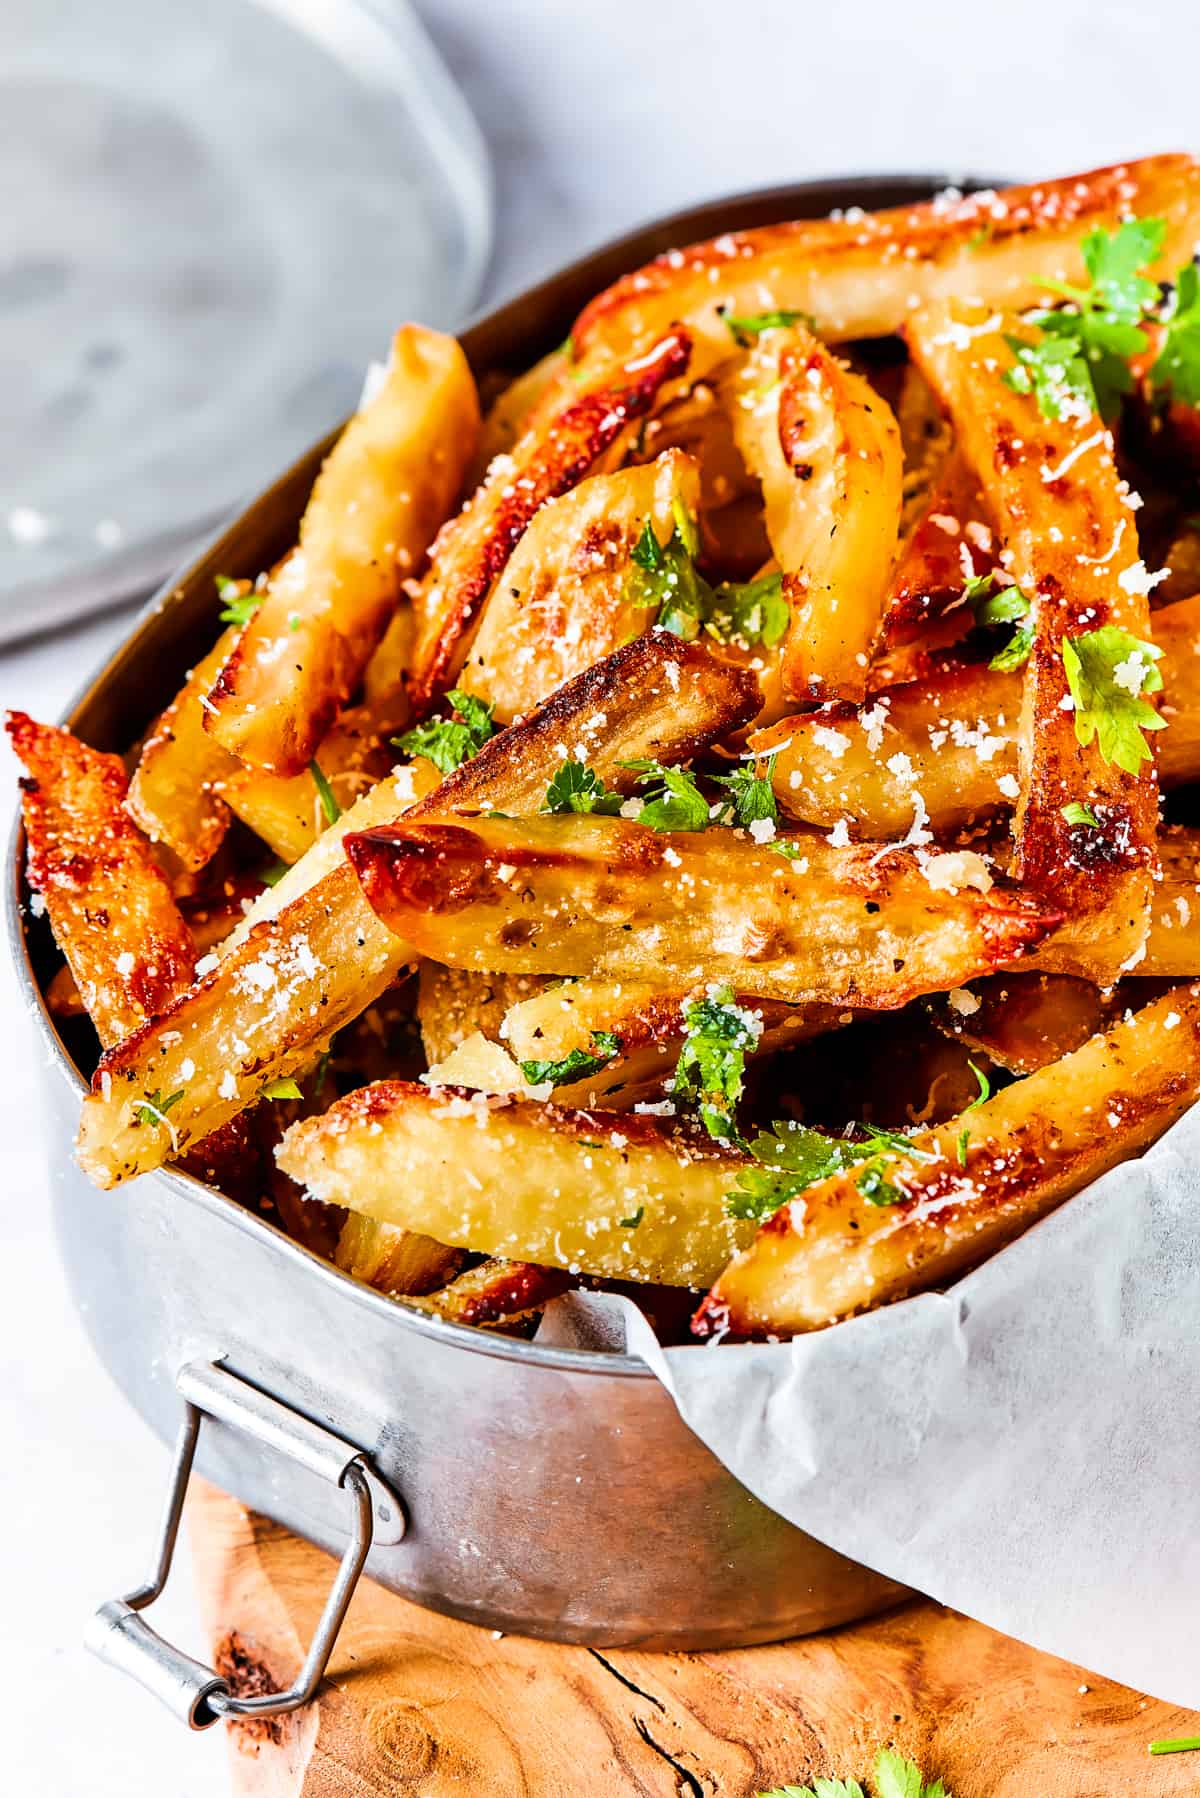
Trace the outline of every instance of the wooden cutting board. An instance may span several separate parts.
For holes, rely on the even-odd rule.
[[[607,1798],[744,1798],[782,1783],[806,1784],[814,1774],[869,1775],[877,1747],[892,1743],[944,1780],[955,1798],[1198,1798],[1200,1753],[1150,1757],[1150,1739],[1200,1734],[1200,1716],[1152,1700],[1017,1643],[930,1602],[914,1601],[882,1618],[789,1644],[716,1654],[669,1655],[559,1647],[506,1636],[431,1614],[365,1581],[355,1598],[317,1703],[294,1718],[229,1728],[234,1798]],[[243,1691],[278,1689],[296,1672],[329,1588],[334,1564],[325,1555],[198,1481],[188,1504],[198,1588],[217,1666]]]

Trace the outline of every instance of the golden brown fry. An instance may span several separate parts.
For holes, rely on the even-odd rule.
[[[394,1227],[352,1211],[342,1213],[344,1220],[331,1257],[337,1266],[354,1278],[394,1297],[430,1293],[454,1277],[463,1262],[462,1252],[446,1246],[417,1231]]]
[[[780,568],[791,620],[783,652],[783,685],[794,698],[859,700],[866,694],[869,653],[877,633],[896,549],[902,501],[902,454],[897,424],[885,401],[864,378],[841,363],[806,328],[797,326],[763,332],[745,360],[735,397],[734,431],[747,465],[762,481],[768,537]]]
[[[8,712],[5,724],[13,750],[31,777],[22,783],[28,886],[42,901],[83,1003],[103,1044],[113,1044],[162,1008],[190,980],[195,959],[191,934],[151,851],[125,809],[127,778],[120,758],[90,749],[62,729],[38,724],[22,712]]]
[[[804,839],[802,858],[791,861],[728,830],[664,834],[619,819],[579,816],[518,821],[496,818],[400,823],[346,836],[345,849],[370,905],[397,933],[433,959],[478,970],[596,975],[687,984],[706,981],[732,984],[745,994],[791,1002],[890,1008],[1003,964],[1043,938],[1061,918],[1025,893],[992,886],[979,857],[946,858],[963,877],[955,890],[924,873],[908,851],[833,847],[823,838]],[[989,892],[965,883],[978,878]]]
[[[298,861],[331,824],[310,768],[290,777],[270,773],[253,766],[235,762],[219,783],[220,795],[236,815],[260,837],[277,857],[290,864]],[[343,813],[349,810],[359,796],[375,787],[394,765],[396,752],[390,741],[406,722],[407,706],[402,694],[393,694],[390,698],[346,709],[320,744],[315,759]]]
[[[396,815],[404,804],[392,786],[365,796],[252,911],[219,963],[165,1012],[102,1059],[83,1109],[77,1152],[81,1167],[105,1187],[156,1166],[255,1102],[265,1082],[291,1074],[318,1054],[332,1033],[371,1005],[416,953],[378,923],[340,851],[341,833],[364,816]],[[746,721],[758,707],[754,680],[714,661],[701,647],[658,633],[629,645],[560,690],[526,722],[498,735],[419,804],[422,813],[480,806],[537,807],[558,764],[564,731],[571,742],[594,729],[598,711],[609,719],[592,757],[602,778],[620,780],[619,761],[642,756],[680,760]],[[170,1131],[148,1128],[132,1108],[154,1088],[183,1094],[170,1113]]]
[[[777,753],[772,780],[781,809],[802,822],[831,827],[843,818],[854,834],[878,841],[903,834],[912,825],[917,794],[935,832],[946,832],[1012,806],[1018,795],[1017,738],[1021,699],[1021,675],[989,670],[985,663],[949,663],[920,680],[880,692],[861,710],[834,704],[752,734],[748,746],[759,756]],[[1161,649],[1167,729],[1157,734],[1158,772],[1164,788],[1200,779],[1200,599],[1198,595],[1154,612],[1150,634]]]
[[[474,382],[462,351],[454,338],[409,325],[396,334],[382,387],[350,421],[317,477],[301,526],[298,548],[271,578],[265,596],[213,685],[204,727],[225,748],[253,765],[287,777],[303,771],[344,703],[350,698],[387,626],[405,578],[416,573],[433,535],[457,499],[480,422]]]
[[[939,637],[946,640],[952,625],[964,636],[974,621],[970,608],[961,603],[966,580],[984,576],[994,571],[999,546],[987,515],[979,483],[959,454],[951,452],[904,541],[890,580],[874,660],[894,653],[902,645],[928,640],[932,623],[940,624]]]
[[[457,685],[493,703],[496,721],[506,724],[530,711],[556,688],[655,624],[657,607],[648,607],[631,579],[633,551],[648,522],[660,543],[667,544],[676,528],[676,507],[694,517],[700,500],[697,464],[680,451],[667,451],[654,463],[588,477],[567,493],[548,501],[533,519],[493,587]]]
[[[547,1302],[572,1286],[572,1278],[561,1269],[542,1267],[526,1262],[491,1258],[459,1275],[450,1284],[408,1301],[416,1307],[450,1322],[486,1328],[508,1328],[533,1319]]]
[[[1016,392],[1001,378],[1015,363],[1007,341],[1022,325],[976,306],[948,303],[915,313],[905,329],[911,350],[950,410],[960,450],[978,476],[1010,557],[1009,572],[1032,601],[1032,647],[1025,673],[1018,745],[1021,785],[1015,820],[1017,878],[1061,908],[1069,921],[1055,942],[1059,970],[1108,981],[1139,952],[1145,938],[1159,804],[1152,754],[1133,775],[1103,757],[1098,739],[1085,747],[1078,739],[1062,646],[1108,624],[1143,640],[1149,636],[1148,582],[1138,554],[1136,523],[1114,464],[1112,438],[1096,416],[1045,418],[1034,396]],[[1082,828],[1064,816],[1065,807],[1086,805],[1098,823]]]
[[[411,603],[403,598],[398,604],[379,643],[366,666],[363,679],[363,695],[365,704],[373,706],[383,703],[396,703],[405,691],[405,684],[411,668],[416,625]]]
[[[505,387],[485,412],[476,453],[468,473],[466,490],[471,491],[484,479],[489,466],[496,456],[510,453],[522,434],[534,409],[548,388],[570,369],[571,359],[568,349],[561,346],[551,351],[523,373],[519,374]]]
[[[573,487],[628,424],[649,413],[665,384],[679,377],[688,365],[692,345],[685,332],[670,332],[649,352],[615,373],[610,384],[591,392],[577,392],[547,429],[529,429],[518,441],[510,457],[497,460],[467,506],[444,526],[432,549],[431,564],[416,601],[418,632],[414,656],[413,689],[417,705],[427,708],[451,683],[469,648],[470,635],[485,600],[523,534],[542,505]]]
[[[180,692],[153,724],[145,740],[129,786],[127,805],[135,820],[150,839],[167,845],[189,871],[205,866],[219,848],[229,824],[229,809],[218,790],[219,782],[239,767],[235,758],[204,730],[204,703],[209,690],[239,638],[239,627],[231,626],[223,632],[210,652],[191,670]]]
[[[494,1255],[613,1278],[643,1279],[694,1287],[712,1280],[732,1251],[748,1241],[754,1227],[727,1215],[724,1200],[746,1162],[739,1153],[721,1150],[707,1137],[666,1133],[652,1119],[467,1095],[387,1080],[348,1095],[322,1116],[293,1125],[276,1151],[279,1164],[313,1194],[399,1226],[434,1231],[439,1239]]]
[[[814,1185],[766,1220],[753,1244],[719,1277],[696,1320],[698,1334],[787,1335],[820,1328],[841,1318],[943,1283],[985,1258],[1101,1174],[1147,1147],[1194,1102],[1200,1085],[1200,988],[1178,988],[1135,1016],[943,1126],[913,1136],[913,1153],[888,1156],[882,1172],[901,1197],[895,1204],[871,1205],[859,1189],[854,1168]]]
[[[972,982],[969,988],[929,1000],[930,1013],[941,1029],[976,1054],[1017,1075],[1027,1075],[1075,1051],[1109,1024],[1123,1007],[1118,998],[1105,996],[1095,984],[1068,976],[1016,970]]]
[[[1069,282],[1085,280],[1080,243],[1088,231],[1099,226],[1114,228],[1130,214],[1165,218],[1168,225],[1158,271],[1166,277],[1191,256],[1200,231],[1200,184],[1194,159],[1186,155],[1161,155],[1073,177],[865,214],[765,226],[668,253],[621,278],[587,305],[572,331],[579,378],[684,319],[702,329],[722,318],[787,308],[808,316],[827,342],[888,335],[901,330],[915,302],[962,294],[1014,310],[1046,300],[1038,281],[1049,271]]]
[[[419,964],[417,1012],[426,1057],[431,1067],[445,1059],[476,1031],[493,1040],[501,1039],[504,1019],[510,1008],[538,993],[544,982],[530,975],[497,976],[450,968],[425,959]]]

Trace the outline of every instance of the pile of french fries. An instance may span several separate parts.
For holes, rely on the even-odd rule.
[[[231,568],[213,597],[213,646],[124,760],[10,714],[23,783],[31,909],[46,913],[65,962],[46,995],[80,1060],[96,1063],[78,1134],[78,1162],[105,1189],[172,1161],[257,1209],[352,1276],[437,1318],[529,1334],[547,1301],[575,1285],[635,1292],[666,1333],[782,1338],[946,1282],[1156,1139],[1200,1094],[1200,617],[1200,164],[1162,155],[1075,179],[745,232],[665,255],[593,299],[564,345],[484,399],[455,340],[406,325],[316,480],[293,549],[272,569]]]

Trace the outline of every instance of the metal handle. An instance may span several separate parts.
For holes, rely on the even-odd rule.
[[[275,1716],[297,1710],[311,1701],[322,1678],[373,1539],[399,1542],[406,1528],[403,1508],[356,1448],[216,1364],[192,1363],[181,1369],[176,1382],[185,1402],[153,1570],[147,1582],[129,1595],[106,1602],[97,1610],[85,1635],[85,1645],[104,1662],[132,1676],[196,1730],[206,1729],[222,1718]],[[201,1424],[206,1415],[240,1429],[350,1493],[354,1505],[353,1531],[303,1665],[293,1684],[285,1692],[249,1698],[235,1696],[222,1676],[164,1640],[139,1614],[161,1595],[170,1572]]]

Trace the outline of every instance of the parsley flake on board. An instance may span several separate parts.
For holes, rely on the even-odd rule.
[[[927,1784],[916,1764],[893,1749],[883,1749],[878,1752],[874,1767],[873,1798],[951,1798],[940,1778]],[[816,1777],[809,1786],[788,1785],[756,1794],[756,1798],[867,1798],[857,1780]]]
[[[428,720],[392,740],[393,746],[412,756],[424,756],[445,776],[476,754],[486,741],[494,735],[493,706],[460,689],[452,689],[448,696],[452,709],[449,717]]]
[[[1033,632],[1028,620],[1031,609],[1030,598],[1017,585],[1000,586],[995,572],[969,578],[963,590],[963,598],[972,608],[976,625],[985,628],[1014,622],[1018,627],[1009,642],[991,658],[989,668],[999,671],[1014,671],[1024,665],[1032,649]]]
[[[1092,810],[1078,801],[1067,804],[1061,808],[1061,814],[1065,821],[1073,826],[1100,829],[1099,821]]]
[[[542,810],[551,813],[564,813],[616,815],[624,802],[621,794],[610,791],[592,768],[579,760],[564,761],[547,787]]]
[[[810,1786],[803,1787],[792,1785],[776,1788],[769,1792],[760,1792],[756,1798],[865,1798],[862,1787],[856,1780],[816,1777]]]
[[[688,1001],[683,1007],[684,1039],[670,1087],[672,1094],[697,1101],[700,1118],[709,1134],[718,1139],[737,1140],[735,1109],[743,1091],[746,1054],[754,1052],[761,1034],[761,1023],[754,1014],[736,1004],[729,986],[713,986],[704,997]]]
[[[591,1040],[595,1047],[592,1053],[575,1048],[571,1050],[566,1057],[558,1061],[538,1060],[523,1061],[519,1063],[523,1079],[531,1086],[547,1084],[555,1086],[587,1078],[598,1072],[620,1052],[621,1044],[619,1036],[607,1031],[591,1031]]]
[[[342,814],[340,807],[328,779],[315,758],[309,763],[309,768],[327,824],[332,825],[337,823]]]
[[[779,813],[772,782],[773,773],[778,751],[768,758],[765,774],[760,775],[755,765],[741,765],[733,774],[725,776],[712,776],[714,783],[727,789],[730,797],[721,816],[721,823],[734,821],[744,828],[759,820],[778,821]]]
[[[1159,300],[1158,285],[1140,272],[1158,257],[1167,228],[1164,219],[1129,219],[1111,233],[1099,228],[1083,239],[1082,254],[1090,285],[1082,287],[1045,279],[1038,283],[1067,304],[1059,310],[1028,313],[1027,322],[1040,330],[1040,338],[1032,344],[1013,336],[1007,340],[1016,358],[1015,366],[1004,374],[1004,381],[1017,392],[1034,395],[1044,416],[1057,420],[1065,415],[1098,412],[1106,424],[1115,420],[1122,398],[1135,387],[1128,360],[1145,350],[1149,340],[1141,326]]]
[[[655,760],[639,759],[621,763],[622,767],[640,772],[640,784],[650,787],[650,795],[638,814],[637,821],[659,832],[694,832],[706,829],[710,821],[709,804],[699,789],[694,775],[686,769],[667,767]]]
[[[1096,739],[1102,759],[1132,775],[1153,755],[1143,732],[1166,728],[1166,723],[1143,696],[1163,689],[1163,680],[1156,663],[1162,651],[1154,644],[1142,641],[1116,626],[1108,625],[1076,637],[1062,639],[1061,654],[1074,707],[1075,734],[1079,743],[1086,748]]]
[[[215,578],[218,596],[223,603],[219,616],[221,622],[235,625],[244,628],[262,603],[264,596],[255,592],[252,587],[246,592],[241,591],[245,583],[218,574]]]
[[[1149,1751],[1152,1756],[1181,1752],[1200,1751],[1200,1736],[1187,1738],[1166,1738],[1153,1741],[1149,1745]]]
[[[1193,262],[1184,266],[1177,275],[1173,294],[1164,318],[1164,334],[1160,354],[1149,372],[1152,389],[1157,392],[1167,391],[1174,400],[1193,405],[1200,405],[1200,271]]]

